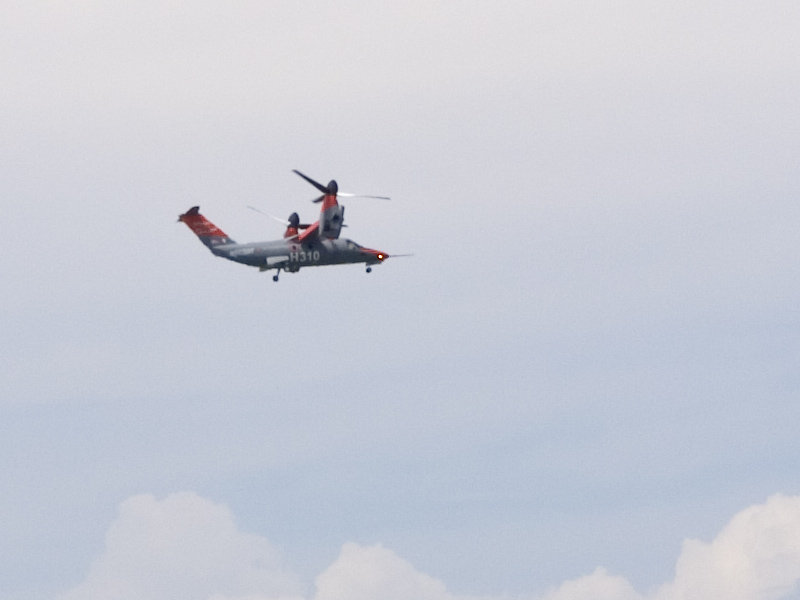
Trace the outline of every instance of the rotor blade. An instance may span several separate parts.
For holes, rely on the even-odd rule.
[[[364,198],[375,199],[390,200],[390,197],[370,195],[359,194],[340,192],[338,194],[339,197],[345,197]]]
[[[268,217],[284,225],[289,225],[289,221],[276,216],[265,212],[255,207],[249,205],[246,207],[258,213]]]
[[[258,208],[250,205],[247,205],[247,208],[254,211],[266,216],[272,216]]]
[[[328,187],[321,184],[310,178],[297,170],[293,170],[293,172],[309,183],[313,186],[323,194],[328,194],[329,192]]]

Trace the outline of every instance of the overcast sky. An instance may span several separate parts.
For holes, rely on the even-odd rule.
[[[71,600],[451,600],[517,598],[529,600],[774,600],[800,597],[799,282],[796,256],[800,210],[800,5],[790,1],[408,2],[160,2],[5,2],[0,27],[0,199],[8,243],[3,254],[0,432],[0,598]],[[414,257],[391,259],[367,275],[361,265],[304,270],[273,283],[268,274],[214,257],[176,217],[193,205],[238,242],[280,238],[282,227],[245,208],[315,218],[314,191],[292,169],[349,191],[393,196],[391,202],[348,199],[346,236],[367,246]]]

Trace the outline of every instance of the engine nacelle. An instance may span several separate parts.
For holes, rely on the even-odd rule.
[[[336,204],[327,208],[321,213],[320,220],[320,237],[330,239],[338,239],[343,225],[344,206]]]

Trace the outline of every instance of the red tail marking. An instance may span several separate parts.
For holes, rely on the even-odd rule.
[[[198,207],[194,207],[180,216],[179,220],[183,222],[199,237],[229,237],[223,231],[199,213]]]

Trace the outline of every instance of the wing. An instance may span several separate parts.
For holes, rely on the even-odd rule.
[[[314,241],[318,239],[319,235],[319,221],[316,221],[301,233],[297,238],[300,243],[309,243]]]

